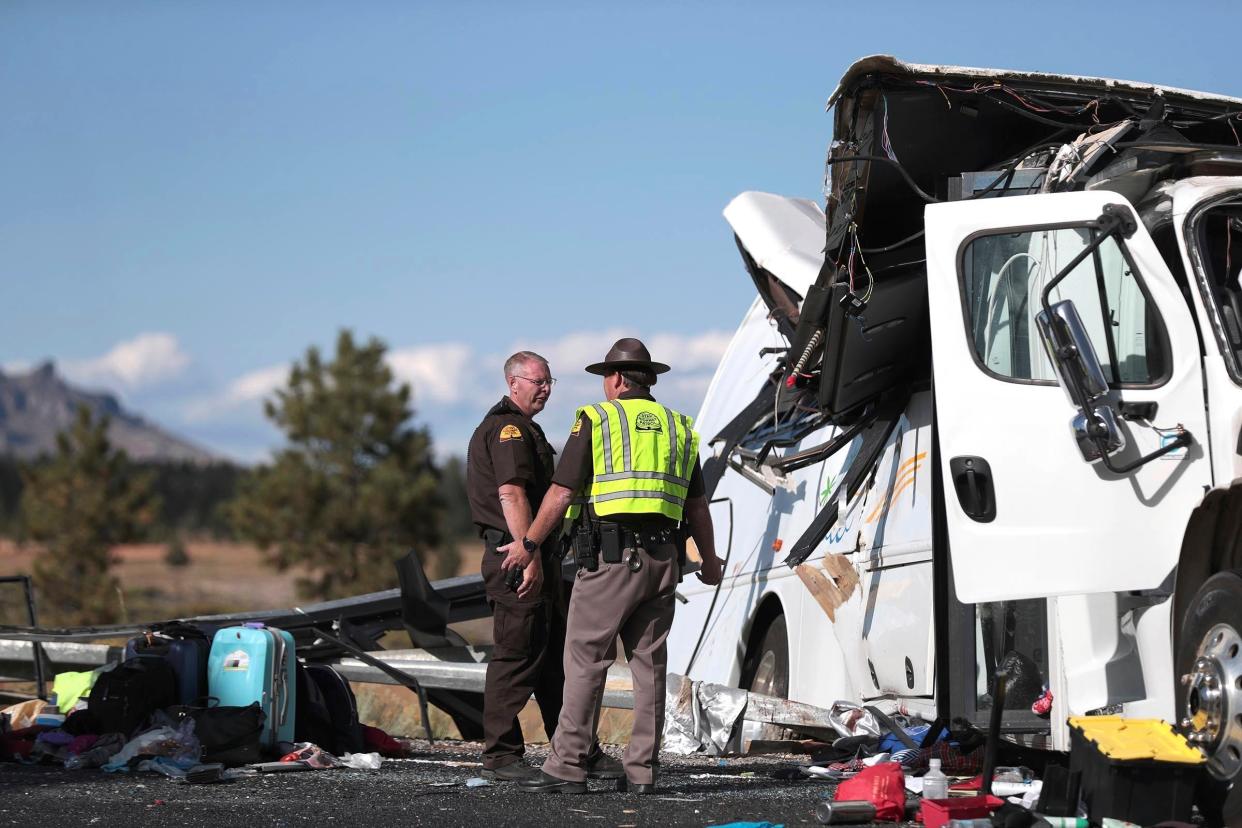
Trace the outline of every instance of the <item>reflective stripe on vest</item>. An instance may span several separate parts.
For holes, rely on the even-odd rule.
[[[699,437],[693,430],[691,418],[649,400],[627,399],[589,405],[578,410],[577,416],[586,416],[591,422],[593,476],[574,500],[567,515],[570,519],[577,518],[583,503],[590,502],[598,516],[621,514],[659,514],[681,521],[689,484],[689,477],[698,451]]]

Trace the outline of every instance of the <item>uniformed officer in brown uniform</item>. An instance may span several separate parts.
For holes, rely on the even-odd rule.
[[[484,696],[484,748],[482,759],[486,775],[501,779],[524,779],[536,774],[523,760],[525,740],[517,716],[534,693],[549,739],[555,731],[562,703],[565,620],[559,557],[548,550],[518,548],[503,555],[496,548],[524,535],[548,488],[554,468],[554,451],[533,418],[544,408],[554,383],[546,359],[531,351],[514,353],[504,364],[509,393],[489,410],[470,440],[467,458],[466,486],[473,519],[484,542],[481,570],[493,616],[494,650],[487,669]],[[604,778],[620,776],[619,765],[596,749],[592,753],[592,774]]]
[[[616,532],[632,557],[612,564],[597,557],[594,563],[579,569],[570,604],[564,666],[566,678],[563,705],[550,755],[539,777],[522,782],[523,791],[585,793],[590,748],[594,738],[608,669],[615,659],[617,636],[621,638],[633,677],[634,727],[625,756],[622,786],[639,793],[654,793],[663,720],[667,638],[674,614],[674,591],[680,577],[675,520],[662,514],[611,514],[602,520],[589,505],[584,519],[597,546],[605,533]],[[555,532],[572,500],[593,476],[592,422],[584,413],[574,426],[541,507],[519,548],[541,542]],[[649,388],[669,366],[653,362],[645,346],[634,338],[618,340],[603,361],[587,367],[588,372],[602,375],[606,404],[616,400],[654,400]],[[682,515],[702,558],[701,580],[710,585],[718,583],[721,576],[698,456],[694,458]]]

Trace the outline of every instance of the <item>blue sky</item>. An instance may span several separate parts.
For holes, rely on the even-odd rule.
[[[883,51],[907,60],[1102,75],[1242,96],[1237,44],[1242,8],[1226,0],[1192,3],[717,3],[73,2],[11,0],[0,6],[0,364],[12,370],[52,357],[77,381],[117,391],[131,408],[226,455],[254,461],[280,440],[262,420],[260,401],[310,343],[330,346],[341,326],[388,342],[397,372],[414,383],[419,421],[429,424],[441,452],[460,451],[487,402],[503,393],[499,363],[518,346],[548,350],[556,376],[575,377],[622,332],[653,338],[683,376],[664,386],[664,399],[693,411],[731,330],[753,296],[720,210],[739,191],[758,189],[821,200],[822,159],[832,125],[822,106],[844,69],[857,57]],[[560,385],[543,422],[559,434],[592,382]]]

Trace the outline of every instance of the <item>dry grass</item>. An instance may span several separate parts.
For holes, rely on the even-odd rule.
[[[123,619],[127,622],[150,621],[176,617],[243,611],[288,608],[297,604],[295,580],[302,573],[297,570],[279,572],[265,565],[258,549],[249,544],[190,540],[185,544],[190,564],[174,568],[165,562],[167,544],[151,543],[119,546],[114,551],[117,563],[113,571],[120,582]],[[18,545],[9,540],[0,539],[0,575],[30,574],[41,547],[34,544]],[[0,623],[25,623],[24,606],[17,587],[7,587],[0,595]],[[477,571],[480,551],[477,542],[460,542],[461,562],[458,573]]]

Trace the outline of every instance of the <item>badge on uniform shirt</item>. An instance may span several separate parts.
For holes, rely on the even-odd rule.
[[[499,433],[499,442],[505,442],[511,440],[519,440],[523,439],[521,431],[516,425],[508,424],[503,427]]]
[[[644,411],[637,415],[635,427],[637,431],[641,431],[662,432],[662,426],[661,422],[657,416],[650,412]]]
[[[571,429],[571,436],[575,436],[579,434],[581,430],[582,424],[582,418],[580,417],[575,420],[573,427]]]

